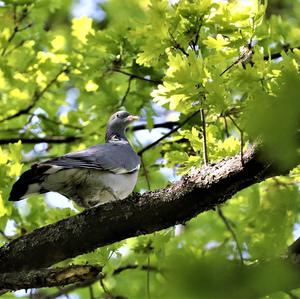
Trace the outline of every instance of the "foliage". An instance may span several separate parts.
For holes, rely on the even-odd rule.
[[[6,202],[12,182],[34,161],[80,149],[103,141],[106,120],[111,113],[122,107],[133,113],[145,115],[149,129],[153,126],[155,115],[167,120],[169,110],[179,111],[179,121],[183,121],[189,114],[202,110],[205,114],[206,134],[209,160],[214,161],[239,153],[240,147],[261,139],[265,141],[267,152],[282,167],[288,166],[299,152],[293,136],[299,127],[300,114],[299,95],[299,70],[300,4],[295,0],[277,16],[272,12],[279,8],[258,0],[239,1],[187,0],[176,1],[158,0],[110,0],[100,5],[106,14],[105,19],[99,22],[86,16],[75,18],[71,15],[72,1],[18,0],[5,0],[0,7],[0,71],[1,117],[0,141],[16,138],[24,141],[0,146],[0,221],[1,243],[7,242],[6,233],[17,235],[74,214],[74,210],[54,208],[39,195],[19,204]],[[120,295],[130,298],[196,298],[201,290],[202,298],[225,298],[221,291],[236,288],[239,274],[232,271],[228,261],[239,262],[238,246],[241,247],[244,263],[250,264],[281,256],[299,231],[299,189],[300,173],[298,168],[287,176],[268,180],[241,192],[221,209],[236,234],[236,241],[217,211],[208,212],[181,226],[146,236],[129,239],[63,263],[82,263],[101,264],[106,275],[101,286],[96,283],[92,288],[97,296]],[[180,175],[204,164],[203,129],[200,111],[183,127],[155,147],[145,152],[136,191],[160,188],[167,184],[171,176],[166,175],[166,166]],[[51,140],[55,136],[67,137],[78,136],[79,140],[52,145]],[[143,147],[142,135],[130,133],[130,138],[137,151]],[[227,268],[228,276],[218,278],[219,291],[215,292],[214,274]],[[88,297],[88,288],[73,291],[82,298]],[[41,143],[38,147],[24,142],[30,138],[38,138]],[[289,298],[285,293],[277,293],[267,298]],[[247,292],[247,285],[240,283],[241,293]],[[114,274],[115,269],[137,266]],[[274,53],[281,53],[280,58],[272,59]],[[42,292],[54,293],[54,288]],[[164,107],[163,114],[157,105]],[[151,266],[156,270],[146,271]]]

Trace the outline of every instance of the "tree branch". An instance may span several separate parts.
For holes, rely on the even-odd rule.
[[[145,271],[150,271],[157,272],[158,270],[159,269],[154,266],[150,265],[143,265],[141,266],[133,264],[128,264],[130,265],[122,266],[118,268],[113,271],[113,275],[117,275],[123,272],[124,271],[134,269],[139,269]]]
[[[198,114],[199,110],[197,110],[185,119],[184,121],[174,128],[157,140],[148,145],[142,149],[138,152],[138,155],[141,155],[146,151],[155,146],[163,140],[170,136],[171,135],[176,132],[182,127],[189,121],[197,114]]]
[[[65,124],[54,119],[51,119],[47,117],[43,114],[32,114],[30,115],[36,116],[40,119],[44,120],[44,121],[52,123],[57,125],[60,126],[71,128],[71,129],[82,130],[83,126],[81,126],[73,125],[69,123]]]
[[[69,284],[90,280],[98,276],[101,269],[98,267],[82,265],[74,266],[76,265],[65,268],[42,269],[30,271],[12,272],[0,274],[0,289],[13,290],[47,287],[62,286]]]
[[[264,56],[264,60],[266,60],[266,61],[271,59],[272,60],[277,59],[283,56],[282,55],[281,53],[274,53],[270,55],[266,55]],[[288,46],[284,46],[282,50],[283,51],[286,53],[290,50],[292,52],[296,49],[300,50],[300,46],[296,47],[292,47],[292,48]]]
[[[238,252],[242,266],[244,263],[243,255],[242,253],[242,249],[239,243],[235,232],[233,228],[231,223],[230,222],[224,214],[220,206],[217,207],[217,212],[220,217],[224,223],[226,227],[230,233],[236,245],[236,248]]]
[[[231,120],[233,124],[238,130],[240,134],[240,154],[242,165],[243,163],[243,156],[244,140],[244,132],[234,119],[230,114],[228,116],[230,120]]]
[[[156,84],[161,84],[164,82],[160,80],[150,79],[147,78],[142,76],[130,73],[126,71],[121,70],[116,68],[117,69],[113,69],[114,72],[117,72],[130,77],[133,79],[137,79],[148,82]]]
[[[203,108],[201,108],[200,111],[201,118],[202,124],[202,135],[203,140],[202,144],[203,148],[203,160],[206,165],[207,165],[209,160],[208,157],[207,141],[206,126],[206,122],[205,113]]]
[[[154,124],[152,129],[159,128],[163,128],[172,129],[180,124],[178,121],[169,121],[162,123]],[[132,126],[131,125],[130,130],[135,131],[147,129],[149,130],[151,129],[146,127],[148,126],[145,124],[141,124],[139,125]]]
[[[11,34],[8,38],[6,45],[3,47],[2,51],[1,56],[5,56],[8,47],[15,37],[18,32],[25,30],[31,27],[32,25],[32,23],[30,23],[26,25],[22,28],[19,27],[19,24],[28,16],[29,12],[28,8],[25,6],[22,10],[22,12],[19,18],[17,18],[17,6],[15,5],[13,5],[13,14],[14,26],[13,30]]]
[[[20,237],[0,248],[0,273],[36,269],[50,266],[55,263],[93,250],[100,247],[131,237],[154,232],[187,221],[198,214],[209,210],[231,198],[235,193],[253,184],[272,176],[286,173],[288,169],[280,170],[269,161],[261,161],[260,156],[260,151],[252,147],[244,153],[244,166],[242,166],[239,155],[225,159],[215,164],[211,164],[194,171],[190,174],[185,176],[179,181],[163,189],[142,194],[133,194],[128,199],[108,203],[85,211],[77,215],[38,229],[26,235]]]
[[[253,53],[251,48],[249,48],[249,52],[250,50],[251,52],[242,55],[224,70],[220,75],[221,76],[232,68],[232,67],[241,62],[243,63],[243,61],[248,59],[247,55],[252,55]],[[262,58],[266,61],[270,60],[274,60],[282,57],[282,54],[279,52],[268,55],[266,55]],[[286,53],[290,50],[292,52],[296,49],[300,49],[300,47],[294,47],[292,48],[288,46],[284,46],[282,50],[283,51]],[[244,67],[244,64],[243,65]]]
[[[122,107],[123,107],[124,104],[129,93],[131,88],[131,83],[133,78],[131,75],[128,80],[128,85],[124,95],[120,101],[119,105],[117,106]]]

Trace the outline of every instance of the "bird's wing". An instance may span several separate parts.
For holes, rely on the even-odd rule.
[[[87,169],[105,170],[117,174],[123,174],[132,173],[139,169],[140,161],[139,157],[133,150],[129,144],[115,143],[107,143],[94,146],[84,150],[67,154],[63,156],[48,160],[38,164],[34,164],[30,169],[24,172],[13,186],[9,199],[11,201],[18,201],[28,194],[35,193],[41,193],[49,191],[42,186],[42,183],[47,175],[52,175],[53,180],[55,181],[56,174],[63,170],[76,168]]]
[[[60,166],[65,169],[78,168],[83,168],[101,170],[106,170],[111,172],[120,174],[123,173],[129,173],[138,170],[140,164],[140,160],[138,156],[134,151],[129,144],[111,143],[107,143],[94,146],[84,150],[67,154],[63,156],[46,161],[39,164],[40,165],[51,165]]]

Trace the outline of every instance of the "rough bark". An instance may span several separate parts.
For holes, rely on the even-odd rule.
[[[72,266],[65,268],[43,269],[36,270],[32,271],[25,271],[15,272],[0,274],[0,289],[14,290],[35,288],[48,287],[59,286],[63,286],[68,284],[77,283],[83,281],[89,280],[97,277],[101,269],[93,266],[88,266],[82,265],[80,266]]]
[[[87,210],[77,215],[38,229],[12,241],[0,249],[0,273],[37,269],[50,266],[65,259],[74,257],[93,250],[99,247],[106,245],[131,237],[154,232],[188,220],[200,213],[209,210],[231,198],[237,192],[255,183],[282,172],[270,164],[261,160],[258,151],[253,148],[246,151],[243,158],[244,164],[243,166],[239,155],[225,159],[215,164],[211,164],[194,171],[190,174],[185,176],[179,181],[163,189],[141,195],[135,194],[125,200],[113,202]]]

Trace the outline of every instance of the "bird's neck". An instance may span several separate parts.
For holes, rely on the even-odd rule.
[[[108,130],[106,133],[105,139],[106,143],[117,142],[121,142],[128,143],[128,141],[125,135],[125,132],[116,132]]]

